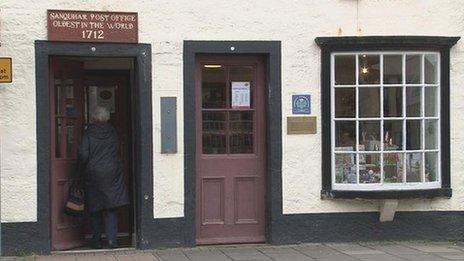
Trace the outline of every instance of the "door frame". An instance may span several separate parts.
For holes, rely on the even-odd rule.
[[[50,220],[51,205],[50,200],[50,160],[51,133],[50,124],[49,69],[49,60],[51,56],[84,57],[120,57],[133,58],[135,63],[133,84],[131,88],[133,102],[131,106],[132,120],[133,162],[135,171],[134,173],[136,194],[134,199],[136,220],[134,231],[136,231],[136,248],[145,249],[150,247],[151,242],[146,240],[150,235],[156,226],[153,217],[153,163],[152,116],[152,81],[151,44],[108,44],[86,43],[63,43],[44,41],[35,41],[36,97],[37,149],[37,231],[41,232],[42,241],[38,242],[42,253],[49,253],[51,249]]]
[[[281,175],[282,163],[282,121],[281,98],[281,41],[184,41],[183,57],[184,65],[184,88],[183,92],[184,102],[184,195],[185,199],[184,210],[184,234],[185,246],[196,246],[196,221],[195,217],[196,205],[196,121],[195,100],[195,75],[197,55],[209,54],[214,55],[260,55],[265,57],[265,92],[267,96],[265,107],[266,113],[266,165],[265,216],[265,236],[268,243],[274,242],[273,222],[282,219],[282,179]]]

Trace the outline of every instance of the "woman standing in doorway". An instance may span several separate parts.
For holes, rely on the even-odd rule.
[[[85,202],[86,210],[90,215],[91,225],[93,232],[93,240],[92,245],[96,248],[102,248],[102,232],[103,228],[102,223],[104,215],[105,231],[109,248],[117,248],[117,232],[118,228],[117,209],[129,203],[128,193],[124,183],[122,163],[119,157],[119,142],[117,133],[114,127],[108,123],[110,118],[110,114],[107,108],[98,106],[91,114],[91,123],[83,135],[82,140],[79,150],[79,167],[80,173],[84,175],[85,181]]]

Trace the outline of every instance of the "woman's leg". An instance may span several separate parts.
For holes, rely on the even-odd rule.
[[[106,211],[105,226],[105,231],[107,236],[109,248],[113,248],[117,247],[117,236],[118,224],[117,209],[110,209]]]
[[[98,212],[91,212],[90,214],[90,218],[93,235],[92,245],[96,248],[101,248],[102,246],[101,242],[102,232],[102,212],[100,211],[96,211]]]

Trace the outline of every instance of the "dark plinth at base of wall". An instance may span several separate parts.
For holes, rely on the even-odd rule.
[[[360,213],[330,213],[282,215],[270,224],[269,244],[288,244],[330,242],[379,241],[426,240],[431,241],[458,241],[463,239],[463,234],[461,230],[464,226],[464,211],[430,211],[426,212],[397,212],[393,221],[380,223],[378,212]],[[50,254],[50,243],[47,232],[39,230],[37,223],[2,223],[2,255],[15,255]],[[192,246],[187,240],[193,236],[185,228],[185,218],[167,218],[165,219],[154,219],[150,226],[140,232],[142,236],[137,248],[142,249],[169,248],[187,246]]]
[[[342,242],[365,241],[396,241],[413,240],[446,241],[463,240],[463,234],[460,228],[464,227],[464,212],[435,211],[429,212],[396,212],[393,222],[379,222],[379,212],[361,213],[330,213],[312,214],[282,215],[281,218],[272,224],[272,233],[269,243],[274,244],[293,244],[315,242]]]
[[[50,254],[50,243],[47,231],[40,231],[43,226],[39,226],[37,222],[26,222],[22,223],[1,223],[1,233],[2,255],[7,256],[22,256],[36,254]]]
[[[185,246],[184,222],[184,218],[164,218],[162,219],[155,219],[149,224],[151,225],[141,232],[141,241],[138,248],[143,249],[169,248],[180,247]]]

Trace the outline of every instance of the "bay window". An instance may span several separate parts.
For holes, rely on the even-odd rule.
[[[449,125],[449,73],[450,49],[460,38],[453,37],[400,36],[375,36],[371,37],[317,37],[316,42],[321,48],[321,58],[322,166],[322,198],[391,198],[414,197],[451,197],[451,189],[449,158]]]

